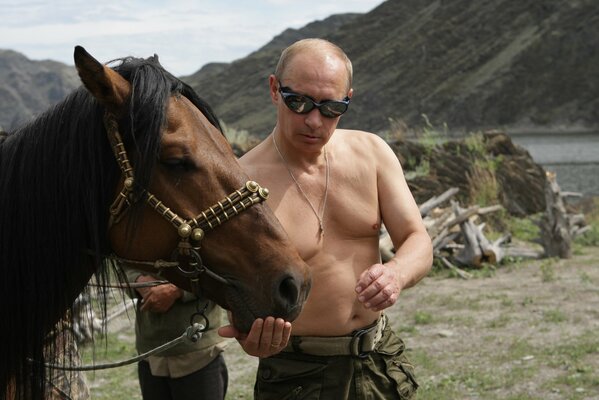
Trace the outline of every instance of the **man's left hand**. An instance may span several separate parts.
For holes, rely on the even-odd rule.
[[[365,307],[374,311],[380,311],[395,304],[401,290],[397,269],[378,263],[373,265],[362,273],[359,278],[356,287],[356,291],[358,294],[358,300],[363,303]]]
[[[223,337],[236,338],[246,353],[250,355],[263,358],[271,356],[278,353],[287,345],[291,332],[291,323],[280,318],[268,317],[265,319],[259,318],[254,321],[249,333],[244,334],[235,329],[233,325],[229,325],[219,328],[218,334]]]

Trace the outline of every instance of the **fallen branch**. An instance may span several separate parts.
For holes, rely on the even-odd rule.
[[[420,212],[423,217],[427,215],[430,211],[446,201],[452,197],[459,192],[459,188],[455,187],[449,189],[439,196],[435,196],[425,202],[421,205],[419,207]]]
[[[440,258],[442,262],[446,267],[450,269],[463,279],[470,279],[473,275],[459,268],[454,265],[444,257],[440,257]]]

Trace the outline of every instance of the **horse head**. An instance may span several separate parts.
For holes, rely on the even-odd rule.
[[[255,318],[273,316],[291,320],[297,317],[308,294],[310,286],[309,269],[299,256],[274,214],[263,201],[268,195],[267,190],[250,181],[240,166],[209,107],[186,85],[166,72],[153,78],[170,80],[168,93],[148,94],[142,92],[146,82],[137,76],[130,76],[117,68],[113,69],[97,61],[81,47],[76,47],[74,56],[76,67],[83,84],[105,110],[107,131],[117,160],[121,166],[122,176],[114,192],[115,201],[112,206],[108,234],[112,250],[123,263],[161,275],[181,287],[213,300],[232,313],[235,327],[247,332]],[[148,96],[164,96],[164,113],[149,114]],[[155,144],[146,137],[156,135]],[[161,68],[155,59],[154,68]],[[152,265],[161,267],[157,271]]]

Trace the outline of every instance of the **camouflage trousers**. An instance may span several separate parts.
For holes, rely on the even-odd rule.
[[[418,386],[414,376],[414,367],[404,354],[405,346],[402,340],[394,334],[388,324],[383,331],[382,339],[375,345],[375,350],[362,357],[348,355],[328,356],[321,356],[295,352],[282,352],[274,356],[260,360],[253,397],[257,400],[312,400],[321,399],[325,400],[336,399],[360,400],[397,399],[412,399]]]

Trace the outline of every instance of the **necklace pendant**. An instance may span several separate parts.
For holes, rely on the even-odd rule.
[[[329,187],[329,181],[330,171],[329,160],[328,160],[326,147],[324,147],[324,157],[326,166],[325,187],[322,203],[322,211],[320,215],[319,214],[298,181],[293,174],[289,165],[278,147],[274,134],[273,132],[272,139],[275,149],[277,152],[300,193],[306,201],[319,222],[319,230],[320,236],[319,240],[323,240],[324,234],[324,225],[323,220],[326,206]]]

